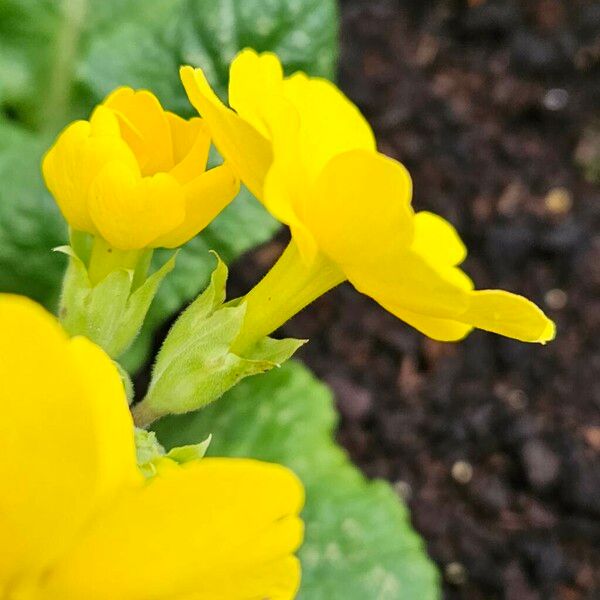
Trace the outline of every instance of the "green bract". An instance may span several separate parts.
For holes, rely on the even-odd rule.
[[[66,331],[72,335],[84,335],[99,345],[113,358],[119,358],[133,341],[139,332],[146,316],[149,307],[161,282],[175,267],[175,254],[154,273],[146,278],[147,265],[143,256],[131,268],[117,267],[95,283],[90,276],[92,265],[74,251],[71,246],[56,248],[69,256],[69,263],[64,279],[59,314],[61,322]]]
[[[240,355],[233,352],[230,347],[238,336],[244,322],[245,304],[224,304],[227,266],[218,258],[217,266],[213,273],[208,287],[181,315],[171,329],[158,355],[153,369],[151,383],[145,399],[133,409],[137,425],[145,426],[162,416],[189,412],[198,409],[215,400],[245,377],[264,372],[280,365],[292,356],[305,341],[292,339],[278,340],[266,337]]]
[[[203,458],[212,440],[211,434],[202,442],[173,448],[167,453],[164,448],[158,441],[154,432],[136,428],[135,431],[135,440],[138,466],[146,478],[150,478],[156,475],[160,469],[169,468],[173,466],[182,465]]]

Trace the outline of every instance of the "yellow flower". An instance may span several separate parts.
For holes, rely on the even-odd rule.
[[[117,370],[101,349],[82,337],[68,339],[52,316],[26,298],[0,294],[0,378],[2,382],[0,432],[0,599],[15,600],[249,600],[259,598],[292,599],[299,583],[299,564],[292,554],[302,539],[302,525],[298,515],[302,502],[302,487],[294,475],[283,467],[251,460],[208,458],[166,471],[146,482],[137,467],[132,423]]]
[[[440,217],[426,211],[415,214],[411,206],[412,184],[407,170],[399,163],[376,152],[371,129],[355,107],[333,84],[298,73],[285,78],[276,55],[245,50],[235,58],[230,68],[229,99],[234,111],[220,103],[200,69],[182,68],[181,77],[189,97],[206,122],[217,147],[246,184],[274,216],[291,227],[293,241],[266,278],[246,296],[247,314],[243,332],[234,347],[239,353],[270,332],[319,295],[346,279],[389,311],[432,338],[447,341],[462,339],[473,326],[527,342],[545,342],[554,338],[554,325],[535,304],[520,296],[499,290],[474,291],[472,281],[457,267],[466,257],[466,249],[452,226]]]
[[[284,78],[280,61],[274,53],[258,54],[249,48],[237,54],[230,67],[229,101],[235,112],[224,105],[212,90],[201,69],[185,66],[181,68],[181,78],[191,103],[203,116],[215,144],[253,194],[262,201],[285,222],[291,215],[284,201],[266,197],[265,179],[273,163],[275,153],[280,150],[285,154],[296,153],[301,160],[290,184],[296,187],[312,182],[333,156],[354,149],[376,150],[374,135],[369,125],[356,107],[329,81],[318,78],[310,78],[300,72]],[[289,118],[298,129],[298,136],[291,141],[277,135],[277,125],[285,126]]]
[[[210,144],[210,137],[202,120],[197,118],[185,120],[163,109],[156,97],[148,91],[135,91],[129,88],[119,88],[95,109],[89,121],[75,121],[62,132],[43,160],[43,174],[47,185],[71,227],[75,230],[101,236],[113,247],[122,250],[134,250],[150,247],[176,247],[186,242],[208,224],[237,194],[239,182],[227,164],[205,171]]]

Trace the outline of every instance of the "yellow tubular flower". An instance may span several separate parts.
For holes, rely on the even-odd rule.
[[[132,424],[119,374],[106,353],[83,337],[68,339],[54,318],[29,299],[0,294],[0,372],[3,416],[0,422],[0,476],[3,487],[0,498],[0,598],[8,600],[214,600],[293,599],[299,584],[299,564],[293,554],[302,540],[302,524],[298,517],[304,494],[296,476],[281,466],[243,459],[204,459],[168,470],[146,482],[137,467]]]
[[[432,338],[445,341],[459,340],[476,327],[527,342],[547,342],[555,336],[554,325],[536,305],[520,296],[499,290],[474,291],[472,282],[458,267],[467,252],[455,229],[442,218],[428,212],[414,213],[411,205],[412,183],[407,170],[399,163],[376,152],[372,131],[355,106],[331,83],[299,73],[284,78],[277,56],[244,50],[233,61],[230,72],[229,97],[233,110],[220,103],[200,70],[184,66],[180,74],[189,97],[206,122],[215,143],[240,177],[274,216],[291,227],[293,241],[267,276],[246,296],[247,314],[244,328],[234,347],[239,353],[276,328],[319,295],[346,279],[389,311]]]
[[[205,171],[210,144],[210,136],[200,118],[185,120],[163,109],[156,97],[148,91],[135,91],[129,88],[119,88],[95,109],[89,121],[75,121],[64,130],[44,158],[42,168],[46,183],[70,226],[75,230],[101,236],[111,247],[121,250],[135,250],[158,247],[174,248],[183,244],[205,227],[237,194],[239,181],[227,164]]]

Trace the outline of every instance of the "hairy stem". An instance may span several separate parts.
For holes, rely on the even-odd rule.
[[[243,299],[247,307],[243,326],[238,337],[232,345],[232,351],[241,355],[263,337],[270,334],[318,297],[344,281],[345,277],[339,268],[321,254],[309,265],[305,264],[293,239],[282,255],[268,273]]]
[[[147,428],[154,422],[163,415],[157,413],[149,406],[147,402],[143,401],[130,408],[135,426],[139,428]]]

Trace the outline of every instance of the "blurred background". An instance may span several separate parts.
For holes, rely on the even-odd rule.
[[[442,572],[446,599],[572,600],[600,598],[600,188],[600,2],[578,0],[498,1],[344,0],[342,4],[340,84],[373,124],[382,151],[406,163],[414,179],[415,207],[440,213],[455,224],[471,250],[465,268],[479,287],[498,287],[521,293],[537,302],[558,324],[557,340],[545,347],[521,344],[479,331],[460,344],[443,344],[427,340],[345,284],[322,298],[285,327],[286,335],[312,338],[300,357],[333,388],[342,417],[339,440],[368,476],[387,478],[412,509],[412,520]],[[233,291],[243,293],[274,260],[287,239],[282,235],[233,265]]]

